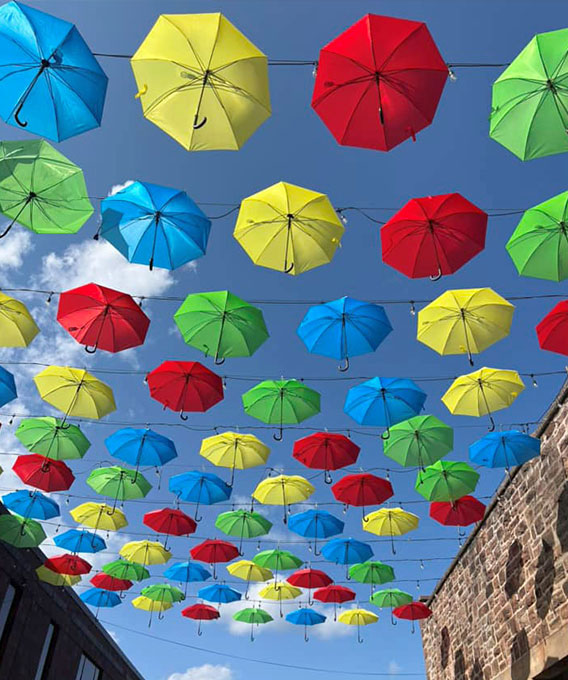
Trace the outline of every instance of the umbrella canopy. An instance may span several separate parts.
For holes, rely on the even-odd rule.
[[[196,545],[189,551],[192,558],[198,561],[208,563],[213,566],[213,577],[216,578],[216,564],[229,562],[240,555],[238,548],[234,544],[227,541],[212,539],[208,539]]]
[[[357,627],[358,642],[364,642],[360,635],[360,627],[376,623],[378,620],[378,616],[374,613],[364,609],[357,608],[355,609],[349,609],[341,613],[338,619],[339,622],[348,625],[356,625]]]
[[[247,584],[245,594],[245,598],[247,598],[249,586],[250,582],[265,582],[273,578],[272,570],[258,566],[253,561],[244,559],[230,564],[226,567],[229,574],[246,582]]]
[[[74,482],[75,478],[69,467],[60,461],[51,460],[42,456],[36,454],[18,455],[12,469],[25,484],[42,490],[47,492],[56,491],[65,491],[69,489]]]
[[[242,542],[244,538],[253,538],[265,535],[269,533],[272,527],[272,523],[259,513],[243,509],[239,509],[234,511],[230,511],[219,514],[215,521],[215,526],[226,535],[240,537],[239,550],[242,553]]]
[[[313,595],[313,599],[324,603],[332,603],[334,607],[334,622],[337,618],[337,605],[356,599],[356,593],[351,589],[344,586],[336,585],[332,584],[314,591]]]
[[[125,591],[132,587],[133,583],[131,580],[125,579],[119,579],[111,576],[103,572],[101,572],[92,577],[90,581],[93,586],[100,589],[115,592],[120,592]]]
[[[197,525],[194,520],[179,509],[171,508],[164,508],[145,513],[143,517],[143,524],[147,526],[158,533],[164,534],[167,536],[186,536],[196,531]]]
[[[173,604],[169,602],[163,602],[146,597],[141,595],[135,598],[131,601],[132,606],[143,611],[160,614],[172,608]]]
[[[439,460],[419,473],[415,485],[415,490],[427,500],[432,501],[454,501],[474,491],[480,476],[468,463]]]
[[[306,569],[301,569],[296,571],[286,579],[288,583],[294,586],[310,590],[313,589],[325,587],[333,583],[333,579],[329,575],[322,571],[317,569],[308,568]]]
[[[434,280],[453,273],[459,269],[485,248],[488,215],[458,193],[412,199],[381,228],[382,259],[385,263],[410,278],[422,278],[429,277]]]
[[[54,542],[56,546],[73,553],[96,553],[106,549],[106,543],[102,538],[94,533],[84,530],[71,529],[54,537]]]
[[[13,374],[0,366],[0,407],[9,403],[17,398],[17,390]]]
[[[62,420],[50,416],[23,419],[16,430],[15,435],[24,446],[31,452],[57,461],[79,459],[83,457],[90,447],[89,441],[78,426],[70,424],[65,424]]]
[[[190,561],[172,564],[164,572],[164,576],[168,579],[186,583],[204,581],[208,580],[211,576],[210,572],[198,563]]]
[[[394,555],[396,552],[392,537],[396,536],[400,536],[418,528],[419,521],[419,517],[400,508],[384,508],[373,512],[363,517],[362,524],[363,530],[379,536],[391,536],[391,548]]]
[[[222,364],[227,357],[249,357],[269,338],[262,311],[227,291],[189,294],[174,315],[174,320],[186,343],[205,353],[206,356],[213,356],[216,364]]]
[[[141,466],[162,466],[177,457],[176,447],[172,440],[148,428],[144,429],[138,429],[126,427],[118,430],[105,439],[105,445],[112,456],[137,468]]]
[[[386,456],[406,467],[424,467],[433,463],[452,451],[454,444],[454,434],[453,429],[434,416],[430,415],[416,416],[391,427],[389,438],[383,441],[383,451]]]
[[[260,566],[271,569],[276,574],[279,572],[297,569],[298,567],[302,566],[303,562],[300,558],[287,550],[275,549],[271,549],[258,552],[253,558],[253,561]]]
[[[161,543],[145,540],[128,542],[120,548],[119,554],[126,560],[145,566],[150,565],[163,564],[167,563],[172,556],[171,552],[164,547]]]
[[[77,29],[73,24],[17,2],[8,2],[0,10],[0,82],[0,116],[8,124],[23,128],[32,133],[58,142],[98,127],[101,122],[108,79]]]
[[[345,372],[349,367],[349,357],[374,352],[393,329],[383,307],[346,297],[334,301],[312,307],[307,312],[298,328],[297,333],[309,352],[344,361],[344,366],[339,369]]]
[[[244,470],[265,464],[270,454],[270,449],[254,435],[235,432],[225,432],[204,439],[201,444],[199,454],[214,465],[231,469],[230,487],[234,484],[234,469]]]
[[[501,467],[509,468],[522,465],[531,459],[539,456],[541,443],[539,439],[515,430],[491,432],[469,446],[469,456],[472,463],[492,468]]]
[[[39,329],[25,305],[21,302],[0,292],[0,347],[27,347],[39,332]]]
[[[393,568],[379,561],[366,561],[366,562],[354,564],[349,569],[349,578],[361,583],[365,583],[373,585],[382,584],[393,581],[395,577]]]
[[[259,597],[263,599],[274,600],[283,600],[294,599],[300,596],[302,593],[301,589],[293,586],[285,582],[274,582],[264,587],[259,593]]]
[[[414,621],[429,618],[433,613],[426,604],[419,602],[411,602],[411,603],[397,607],[392,612],[393,616],[400,619],[411,620],[412,622],[412,632],[414,632]]]
[[[15,514],[5,514],[0,516],[0,540],[18,548],[36,548],[46,539],[46,535],[40,523],[32,519],[19,516]]]
[[[202,635],[201,625],[202,621],[213,620],[220,618],[220,613],[215,607],[201,603],[198,603],[185,608],[181,611],[182,616],[199,621],[198,622],[197,634]]]
[[[238,611],[233,615],[233,619],[239,622],[246,623],[251,625],[251,629],[250,638],[252,642],[254,639],[254,625],[258,626],[273,621],[273,617],[267,612],[259,607],[252,608],[247,608]]]
[[[214,602],[220,605],[224,603],[228,603],[241,600],[242,594],[226,584],[213,584],[199,589],[198,593],[198,597],[207,601]]]
[[[81,580],[81,575],[74,576],[57,573],[41,564],[35,571],[39,580],[41,581],[57,587],[68,586],[72,586],[78,584]]]
[[[266,56],[220,13],[161,15],[132,58],[131,64],[139,91],[137,95],[142,105],[143,115],[189,151],[222,149],[227,150],[238,150],[271,113]]]
[[[368,544],[351,538],[335,538],[324,545],[322,549],[322,553],[325,559],[331,562],[338,564],[348,565],[369,560],[373,555],[373,550]]]
[[[547,351],[558,353],[564,355],[568,355],[568,300],[559,302],[538,324],[536,328],[537,335],[540,348]]]
[[[330,262],[340,244],[344,231],[343,225],[326,195],[284,182],[280,182],[242,200],[233,236],[255,264],[292,275],[297,275]]]
[[[86,502],[74,508],[69,511],[71,516],[76,522],[97,530],[110,531],[117,531],[129,524],[124,513],[120,510],[103,503]]]
[[[481,352],[496,342],[508,336],[514,311],[513,305],[489,288],[470,289],[446,291],[418,313],[417,339],[424,344],[442,355],[467,353],[470,365],[473,365],[472,355]]]
[[[45,567],[57,573],[70,576],[76,576],[86,574],[90,572],[92,568],[91,564],[77,555],[73,554],[63,554],[61,555],[49,558],[44,563]]]
[[[467,495],[454,501],[448,502],[431,502],[429,514],[431,518],[443,525],[463,527],[481,521],[484,517],[486,506],[478,500],[471,496]]]
[[[37,491],[18,490],[2,496],[2,504],[12,512],[26,518],[45,520],[60,516],[60,509],[58,504],[52,499]]]
[[[523,161],[568,151],[568,140],[565,135],[568,124],[568,88],[566,84],[568,69],[566,64],[568,28],[535,35],[493,84],[489,136],[504,146]]]
[[[113,498],[115,503],[120,500],[121,501],[143,498],[148,494],[152,487],[143,475],[139,472],[118,466],[113,466],[109,467],[103,467],[94,469],[89,475],[86,482],[97,494]]]
[[[394,608],[411,603],[413,599],[411,594],[395,588],[390,588],[388,589],[382,589],[373,593],[370,599],[371,603],[380,608]]]
[[[304,638],[306,642],[308,641],[307,626],[311,626],[321,624],[325,622],[326,618],[327,617],[312,609],[303,607],[287,614],[285,618],[291,624],[304,626]]]
[[[211,222],[195,203],[182,191],[148,183],[134,182],[116,193],[104,199],[101,204],[102,221],[99,234],[114,246],[129,262],[148,266],[151,270],[155,267],[172,270],[205,255],[211,226]]]
[[[95,587],[93,587],[80,594],[80,598],[84,603],[97,608],[111,608],[121,604],[122,600],[118,594],[116,593]]]
[[[363,516],[365,506],[381,504],[393,496],[394,492],[391,483],[387,480],[368,473],[359,473],[345,476],[331,487],[332,492],[336,500],[345,504],[362,508]]]
[[[223,480],[216,475],[212,473],[201,472],[193,470],[188,472],[172,476],[169,480],[169,491],[175,494],[178,498],[187,502],[192,502],[196,504],[195,515],[195,521],[202,521],[198,514],[200,504],[210,505],[228,500],[231,496],[232,488],[227,485]]]
[[[360,447],[347,437],[338,433],[319,432],[294,441],[293,457],[307,467],[326,471],[325,479],[326,483],[331,483],[331,478],[327,471],[342,468],[355,463],[360,452]]]
[[[274,477],[269,477],[260,482],[253,492],[252,497],[259,502],[266,505],[279,505],[284,506],[284,516],[283,521],[287,524],[287,509],[289,505],[307,500],[315,491],[315,487],[302,476],[294,475],[278,475]]]
[[[306,511],[292,515],[288,519],[288,528],[295,533],[301,536],[314,539],[314,554],[319,555],[317,544],[317,540],[337,535],[342,533],[344,529],[344,523],[326,510],[310,509]]]
[[[104,573],[116,579],[125,579],[133,581],[140,581],[150,577],[149,571],[141,564],[129,560],[119,559],[103,565],[102,570]]]
[[[142,589],[140,594],[155,601],[172,603],[177,603],[185,599],[183,592],[177,588],[169,584],[165,584],[153,584]]]

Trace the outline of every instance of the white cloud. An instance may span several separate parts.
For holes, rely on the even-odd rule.
[[[107,195],[110,196],[114,195],[119,192],[123,190],[134,183],[136,181],[132,180],[127,180],[122,184],[117,184],[112,186],[109,191]]]
[[[221,665],[203,664],[205,665],[188,668],[185,672],[171,674],[167,680],[234,680],[235,676],[232,670],[229,666]]]
[[[4,270],[20,268],[23,263],[25,256],[34,248],[31,236],[31,232],[22,227],[15,226],[2,242],[1,250],[2,254],[0,261],[0,269]],[[0,227],[0,232],[6,227],[4,225]]]
[[[391,660],[389,663],[388,668],[388,672],[391,677],[398,675],[399,675],[402,670],[402,666],[395,661],[396,660]]]

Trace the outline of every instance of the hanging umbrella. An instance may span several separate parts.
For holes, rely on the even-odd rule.
[[[339,144],[343,145],[388,151],[410,137],[414,140],[419,131],[431,124],[449,72],[448,68],[424,23],[373,14],[367,14],[320,50],[312,102],[312,106]]]
[[[112,466],[110,467],[103,467],[94,469],[89,475],[86,480],[87,485],[91,487],[97,494],[113,498],[113,512],[116,507],[117,502],[121,501],[144,498],[148,494],[152,487],[143,475],[139,472],[118,466]]]
[[[292,275],[297,275],[330,262],[339,246],[345,229],[342,223],[326,195],[284,182],[280,182],[246,198],[242,201],[233,235],[250,258],[254,264]]]
[[[469,456],[472,463],[492,468],[501,467],[509,468],[522,465],[531,459],[540,456],[540,439],[514,430],[509,431],[491,432],[469,446]]]
[[[488,215],[458,193],[412,199],[381,228],[382,259],[385,263],[410,278],[430,278],[437,281],[441,276],[454,273],[484,249],[488,218]]]
[[[92,568],[91,564],[77,555],[73,554],[64,554],[46,559],[44,563],[45,567],[59,574],[74,576],[86,574],[90,572]]]
[[[13,374],[0,366],[0,407],[4,406],[17,398],[17,393],[16,386]]]
[[[43,139],[23,141],[0,141],[0,212],[11,220],[8,226],[0,236],[5,236],[16,222],[38,234],[72,234],[77,232],[93,214],[93,207],[89,199],[84,177],[82,170]],[[2,43],[1,28],[0,30],[0,47]],[[0,62],[0,74],[3,69]]]
[[[170,603],[172,604],[177,603],[185,599],[185,596],[181,590],[169,584],[162,584],[153,584],[142,589],[141,591],[141,595],[150,599],[163,603]]]
[[[393,612],[394,608],[412,603],[413,599],[410,594],[395,588],[377,590],[371,595],[370,600],[371,603],[380,608],[391,608],[391,621],[392,625],[397,625],[392,612]]]
[[[317,509],[309,509],[309,510],[299,513],[290,516],[288,520],[288,528],[295,533],[301,536],[314,539],[314,554],[317,556],[321,554],[318,550],[317,543],[318,539],[328,538],[342,533],[344,529],[344,523],[329,512]],[[310,551],[312,546],[309,546]]]
[[[166,538],[164,547],[167,547],[167,539],[171,536],[186,536],[195,532],[197,527],[196,522],[190,517],[180,510],[173,508],[164,508],[145,513],[143,517],[143,524],[160,534],[164,534]]]
[[[74,25],[51,15],[17,2],[8,2],[0,8],[0,78],[2,85],[0,89],[0,115],[6,123],[25,128],[29,132],[58,142],[97,127],[101,124],[102,115],[108,79]]]
[[[119,559],[102,566],[102,571],[106,574],[116,579],[126,579],[132,581],[140,581],[150,577],[149,571],[141,564],[129,560]]]
[[[363,517],[362,524],[363,530],[379,536],[390,536],[392,553],[396,554],[393,537],[403,535],[418,528],[419,520],[418,516],[406,511],[401,508],[384,508],[373,512]]]
[[[411,620],[412,622],[411,632],[414,633],[415,629],[414,625],[414,621],[429,618],[433,613],[423,602],[410,602],[412,603],[397,607],[392,611],[392,615],[397,618],[402,619]]]
[[[314,591],[313,595],[313,599],[327,604],[332,602],[334,606],[334,621],[337,621],[337,605],[354,600],[357,594],[351,589],[344,586],[336,585],[332,584]]]
[[[211,226],[211,222],[185,192],[157,185],[140,182],[134,182],[116,193],[104,199],[101,204],[102,221],[100,228],[100,235],[109,242],[130,262],[148,266],[151,271],[154,267],[172,270],[205,255]]]
[[[198,592],[198,597],[207,601],[214,602],[219,606],[222,604],[241,600],[241,593],[225,584],[215,584],[201,588]]]
[[[412,380],[404,378],[383,378],[375,377],[351,388],[348,392],[344,406],[344,412],[361,425],[379,426],[387,428],[382,438],[388,438],[390,434],[390,426],[417,415],[424,406],[426,395]]]
[[[16,430],[15,435],[24,446],[31,452],[56,461],[79,459],[83,457],[90,447],[90,442],[77,425],[66,424],[60,419],[49,416],[23,419]]]
[[[98,349],[114,353],[138,346],[143,344],[150,323],[149,319],[130,295],[94,283],[91,283],[60,293],[57,320],[77,342],[84,345],[87,353],[93,353]]]
[[[265,582],[273,578],[273,574],[271,570],[259,566],[252,561],[243,559],[230,564],[226,567],[229,574],[246,582],[246,589],[244,595],[245,599],[248,599],[248,595],[249,587],[251,582]]]
[[[568,88],[566,84],[568,69],[566,64],[568,28],[536,35],[495,81],[492,91],[492,106],[490,120],[490,137],[508,149],[523,161],[568,151],[566,132],[568,125]]]
[[[52,499],[37,491],[18,490],[2,496],[2,504],[12,512],[26,518],[42,520],[48,520],[60,516],[60,509],[58,504]]]
[[[165,570],[163,576],[169,579],[185,583],[205,581],[211,577],[211,573],[199,564],[191,561],[187,561],[173,564]]]
[[[358,609],[349,609],[340,614],[338,621],[341,623],[348,625],[357,625],[357,638],[359,643],[364,642],[360,635],[360,627],[372,624],[378,622],[378,616],[372,612],[362,609],[356,608]]]
[[[291,552],[277,548],[258,552],[252,559],[259,566],[270,569],[275,573],[275,582],[279,572],[293,570],[303,565],[303,561]]]
[[[418,322],[417,339],[421,342],[442,355],[467,353],[469,363],[473,366],[472,354],[477,354],[509,334],[514,310],[513,305],[489,288],[472,289],[447,291],[418,312]]]
[[[175,412],[179,412],[182,420],[188,420],[184,412],[205,412],[224,398],[223,382],[219,376],[197,362],[165,361],[162,364],[148,374],[146,379],[150,390],[150,396],[167,408]]]
[[[311,307],[308,311],[297,329],[297,333],[309,352],[344,361],[344,365],[339,367],[339,371],[348,371],[350,357],[374,352],[393,329],[383,307],[346,297],[334,301]]]
[[[250,641],[254,641],[254,625],[258,626],[273,621],[273,617],[266,611],[260,608],[255,607],[253,608],[248,608],[238,611],[232,616],[235,621],[246,623],[251,625]]]
[[[365,506],[375,505],[379,505],[393,496],[394,492],[391,483],[387,480],[368,473],[359,473],[345,476],[331,487],[332,492],[336,500],[345,504],[362,508],[362,515],[365,516]]]
[[[71,586],[77,585],[81,580],[81,576],[73,576],[57,573],[41,564],[35,571],[39,580],[56,587]]]
[[[325,470],[324,481],[329,484],[333,481],[328,471],[339,469],[355,463],[360,452],[360,448],[346,436],[334,433],[319,432],[294,441],[293,457],[307,467],[313,469]]]
[[[18,455],[12,469],[25,484],[42,490],[47,492],[68,490],[74,482],[75,478],[69,467],[60,461],[51,460],[42,456],[35,454]]]
[[[568,355],[568,300],[559,302],[536,326],[537,335],[540,348],[547,351],[558,353],[564,355]]]
[[[281,619],[283,616],[282,605],[282,601],[295,599],[302,595],[302,590],[285,582],[279,582],[275,580],[274,582],[265,586],[259,593],[259,598],[269,600],[278,601],[279,605],[279,612]]]
[[[118,430],[105,439],[105,445],[111,456],[136,467],[136,471],[142,466],[153,466],[158,467],[164,465],[177,457],[176,447],[172,440],[148,428],[144,429],[138,429],[126,427]]]
[[[214,465],[231,469],[231,475],[229,486],[233,486],[235,469],[243,470],[265,464],[270,453],[270,449],[254,435],[231,432],[226,432],[203,439],[199,454]]]
[[[91,532],[84,530],[71,529],[54,537],[54,544],[58,547],[73,553],[96,553],[106,549],[106,543],[101,537]]]
[[[322,550],[322,554],[325,559],[336,564],[348,565],[368,561],[373,555],[373,549],[367,544],[352,538],[335,538],[325,544]],[[348,566],[346,569],[347,578],[351,579]]]
[[[274,477],[268,477],[259,483],[253,492],[252,497],[259,502],[266,505],[281,505],[284,509],[283,522],[287,524],[287,516],[289,505],[306,501],[315,491],[315,487],[307,480],[304,477],[296,475],[278,475]]]
[[[317,612],[312,609],[303,607],[287,614],[286,617],[286,621],[295,625],[304,625],[304,639],[307,643],[309,639],[307,631],[307,627],[324,623],[327,617]]]
[[[18,548],[36,548],[46,539],[46,535],[40,523],[32,519],[13,514],[5,514],[0,516],[0,540]]]
[[[210,564],[213,568],[213,578],[217,579],[216,570],[217,563],[226,563],[238,557],[240,553],[236,546],[231,542],[214,539],[208,539],[194,546],[190,551],[190,554],[193,559]]]
[[[149,617],[148,627],[151,627],[152,615],[156,612],[160,618],[162,618],[162,614],[173,607],[173,603],[156,601],[142,595],[140,595],[132,600],[131,604],[136,608],[150,613],[150,619]]]
[[[330,578],[328,574],[320,570],[309,568],[305,569],[301,569],[296,571],[286,579],[288,583],[294,586],[306,589],[308,590],[308,603],[312,605],[311,592],[314,589],[325,587],[333,583],[333,579]]]
[[[227,535],[232,536],[239,537],[239,553],[242,554],[242,543],[244,538],[250,539],[268,534],[272,527],[272,523],[259,513],[242,509],[233,511],[225,512],[218,515],[215,522],[215,527]]]
[[[222,364],[227,357],[249,357],[269,338],[262,311],[227,291],[189,294],[174,315],[174,320],[186,344],[204,352],[206,356],[213,356],[216,365]]]
[[[378,584],[382,584],[393,581],[395,578],[394,570],[390,566],[378,561],[366,561],[362,563],[353,564],[349,569],[349,578],[361,583],[366,583],[371,584],[371,595],[373,592],[374,586]]]
[[[126,560],[145,566],[150,565],[163,564],[167,563],[172,556],[171,552],[164,547],[161,543],[145,540],[128,542],[120,548],[119,554]]]
[[[127,579],[121,579],[115,578],[103,572],[101,572],[92,577],[90,581],[93,586],[100,589],[112,592],[122,592],[132,588],[133,582]]]
[[[265,423],[279,425],[279,435],[272,435],[276,441],[280,441],[282,437],[284,424],[297,424],[320,412],[320,393],[307,387],[300,381],[294,379],[282,380],[266,380],[258,384],[242,395],[242,400],[245,412],[249,415]]]
[[[415,486],[416,491],[428,501],[454,501],[474,491],[480,476],[475,470],[466,463],[446,461],[438,461],[418,474]]]
[[[510,406],[525,387],[517,371],[488,368],[484,367],[474,372],[456,378],[442,397],[442,401],[451,413],[455,415],[461,415],[478,416],[489,415],[492,430],[496,429],[492,413]]]
[[[0,347],[27,347],[39,332],[39,329],[36,324],[25,305],[21,302],[0,292]]]
[[[182,616],[199,621],[198,622],[197,633],[200,637],[202,634],[201,623],[202,621],[215,620],[220,617],[219,611],[214,607],[200,603],[184,608],[181,612]]]
[[[86,502],[74,508],[69,511],[71,516],[76,522],[97,530],[110,531],[117,531],[129,524],[123,512],[104,503]]]
[[[203,517],[198,517],[198,513],[200,504],[210,505],[228,500],[231,496],[232,488],[216,475],[212,473],[201,472],[193,470],[188,472],[172,476],[169,480],[169,491],[175,494],[179,499],[196,504],[194,520],[200,522]]]
[[[385,455],[401,465],[407,467],[424,467],[433,463],[452,451],[454,443],[454,436],[453,429],[434,416],[430,415],[414,417],[390,427],[390,437],[383,441],[383,451]]]
[[[123,602],[118,594],[106,590],[93,587],[80,594],[80,598],[84,603],[97,608],[111,608],[119,605]]]
[[[474,497],[467,495],[453,501],[447,502],[431,502],[429,514],[431,518],[443,525],[448,526],[456,526],[461,527],[468,526],[482,520],[485,514],[486,506]]]

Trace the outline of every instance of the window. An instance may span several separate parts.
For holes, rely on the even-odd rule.
[[[75,680],[100,680],[101,676],[101,671],[88,657],[83,654],[80,661],[77,673]]]
[[[0,640],[5,640],[5,634],[9,629],[17,608],[19,592],[16,587],[11,583],[9,583],[5,592],[4,598],[0,607]]]
[[[44,642],[38,664],[36,674],[34,680],[42,680],[48,671],[56,640],[56,635],[57,631],[54,623],[50,622],[45,635]]]

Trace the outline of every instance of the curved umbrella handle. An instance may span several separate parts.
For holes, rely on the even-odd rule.
[[[488,429],[489,432],[491,432],[495,431],[496,427],[496,425],[492,415],[489,415],[490,425],[490,426]]]
[[[206,116],[204,116],[202,121],[198,122],[199,115],[197,112],[194,117],[193,128],[195,130],[200,129],[206,124],[208,120]]]
[[[305,625],[304,632],[304,640],[305,642],[309,642],[309,637],[307,633],[307,629]]]
[[[87,345],[84,349],[89,354],[95,354],[97,350],[97,346],[95,345],[92,347],[91,347]]]
[[[15,220],[11,222],[2,234],[0,234],[0,239],[5,237],[9,232],[14,225],[15,221]]]
[[[440,265],[438,268],[438,272],[437,274],[433,276],[429,276],[430,281],[434,282],[440,280],[442,276],[442,271]]]
[[[360,626],[358,623],[357,628],[357,637],[358,643],[363,643],[363,639],[360,634]]]
[[[348,357],[345,357],[343,366],[341,363],[338,367],[338,371],[342,372],[342,373],[348,371],[350,366],[350,362]]]
[[[214,364],[218,366],[223,365],[225,362],[225,357],[222,357],[220,360],[218,356],[215,356],[214,360]]]
[[[283,437],[283,431],[282,427],[281,427],[278,434],[273,434],[273,439],[276,441],[282,441]]]
[[[291,273],[294,267],[294,263],[291,263],[290,266],[284,269],[284,273]]]
[[[24,97],[16,110],[14,114],[14,118],[16,122],[20,127],[25,128],[29,125],[27,121],[23,121],[19,118],[19,114],[21,113],[26,98]]]
[[[200,636],[202,636],[203,632],[201,629],[201,620],[199,620],[197,631],[197,635]]]
[[[390,437],[390,428],[387,428],[380,436],[383,441],[388,440]]]
[[[254,642],[254,624],[251,624],[251,630],[250,641],[253,642]]]
[[[332,484],[333,482],[333,480],[330,474],[329,470],[325,470],[324,477],[324,483],[328,485]]]
[[[183,411],[181,412],[180,412],[179,416],[182,421],[187,421],[189,417],[185,414],[184,415]]]

